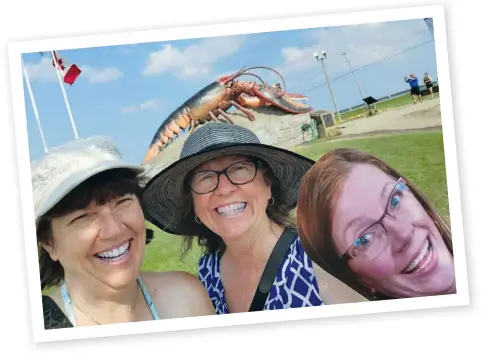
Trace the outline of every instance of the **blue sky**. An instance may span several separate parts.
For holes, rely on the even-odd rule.
[[[402,79],[413,71],[422,80],[423,73],[427,71],[435,81],[437,76],[434,40],[423,19],[323,28],[209,38],[60,51],[58,55],[84,70],[73,86],[65,86],[79,136],[104,135],[112,137],[128,162],[140,163],[157,128],[170,113],[196,92],[220,76],[237,71],[243,67],[260,65],[272,67],[283,75],[287,84],[287,91],[305,94],[309,97],[309,104],[316,109],[334,109],[321,64],[314,59],[313,53],[325,50],[327,54],[326,64],[339,110],[362,102],[355,80],[350,74],[339,79],[335,77],[350,72],[342,52],[346,52],[366,95],[381,97],[410,87]],[[22,56],[29,75],[47,145],[52,147],[75,138],[54,69],[48,56],[42,57],[37,52]],[[43,147],[27,89],[24,82],[30,155],[32,161],[44,155]],[[255,70],[263,79],[272,84],[280,80],[269,71]],[[252,80],[248,76],[240,79]]]

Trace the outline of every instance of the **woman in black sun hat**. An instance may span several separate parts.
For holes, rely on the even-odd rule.
[[[314,264],[306,254],[299,240],[295,225],[289,214],[297,206],[298,190],[302,176],[313,166],[313,161],[290,151],[261,143],[257,136],[249,129],[226,123],[208,123],[195,131],[186,139],[180,158],[151,179],[145,187],[142,196],[143,207],[147,220],[168,233],[184,236],[186,241],[185,255],[192,247],[193,238],[197,236],[199,245],[204,247],[205,251],[198,264],[198,275],[205,287],[218,314],[264,310],[316,306],[329,303],[364,301],[362,297]]]

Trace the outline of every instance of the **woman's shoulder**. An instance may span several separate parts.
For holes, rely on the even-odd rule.
[[[140,277],[149,288],[152,291],[161,291],[170,289],[170,288],[182,290],[187,290],[192,288],[195,290],[199,285],[198,279],[192,274],[188,272],[184,271],[165,271],[163,272],[141,272]]]
[[[145,284],[151,297],[159,312],[160,318],[181,317],[214,314],[214,311],[207,293],[203,285],[193,274],[183,271],[166,271],[164,272],[142,272],[140,276],[142,280]]]

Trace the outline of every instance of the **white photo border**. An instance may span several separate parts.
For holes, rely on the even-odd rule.
[[[223,24],[173,28],[157,30],[128,32],[16,42],[8,43],[8,49],[10,74],[21,202],[23,211],[23,228],[27,266],[33,340],[37,342],[45,342],[75,339],[104,337],[133,334],[175,331],[180,330],[275,322],[365,314],[396,312],[406,310],[426,309],[469,305],[468,281],[463,231],[457,155],[453,114],[444,5],[412,7],[374,11],[367,11],[338,14],[240,22]],[[43,326],[43,315],[36,243],[27,128],[21,57],[23,53],[152,42],[290,30],[405,20],[429,18],[433,18],[438,77],[443,91],[440,96],[445,157],[454,253],[457,294],[453,295],[314,307],[279,311],[270,311],[156,321],[52,330],[45,330]]]

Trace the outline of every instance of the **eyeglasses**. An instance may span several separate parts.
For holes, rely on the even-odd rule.
[[[341,258],[359,258],[374,259],[388,246],[388,234],[382,222],[387,215],[393,219],[397,219],[402,212],[401,205],[402,198],[409,189],[406,184],[405,180],[403,178],[399,178],[389,196],[388,201],[383,214],[378,220],[362,231],[359,235],[351,244],[347,251],[341,255]]]
[[[198,194],[206,194],[212,192],[218,187],[220,176],[224,174],[233,185],[241,185],[249,183],[256,177],[259,165],[258,160],[246,160],[233,163],[226,168],[220,171],[209,170],[205,170],[194,173],[190,179],[189,184],[191,189]]]

